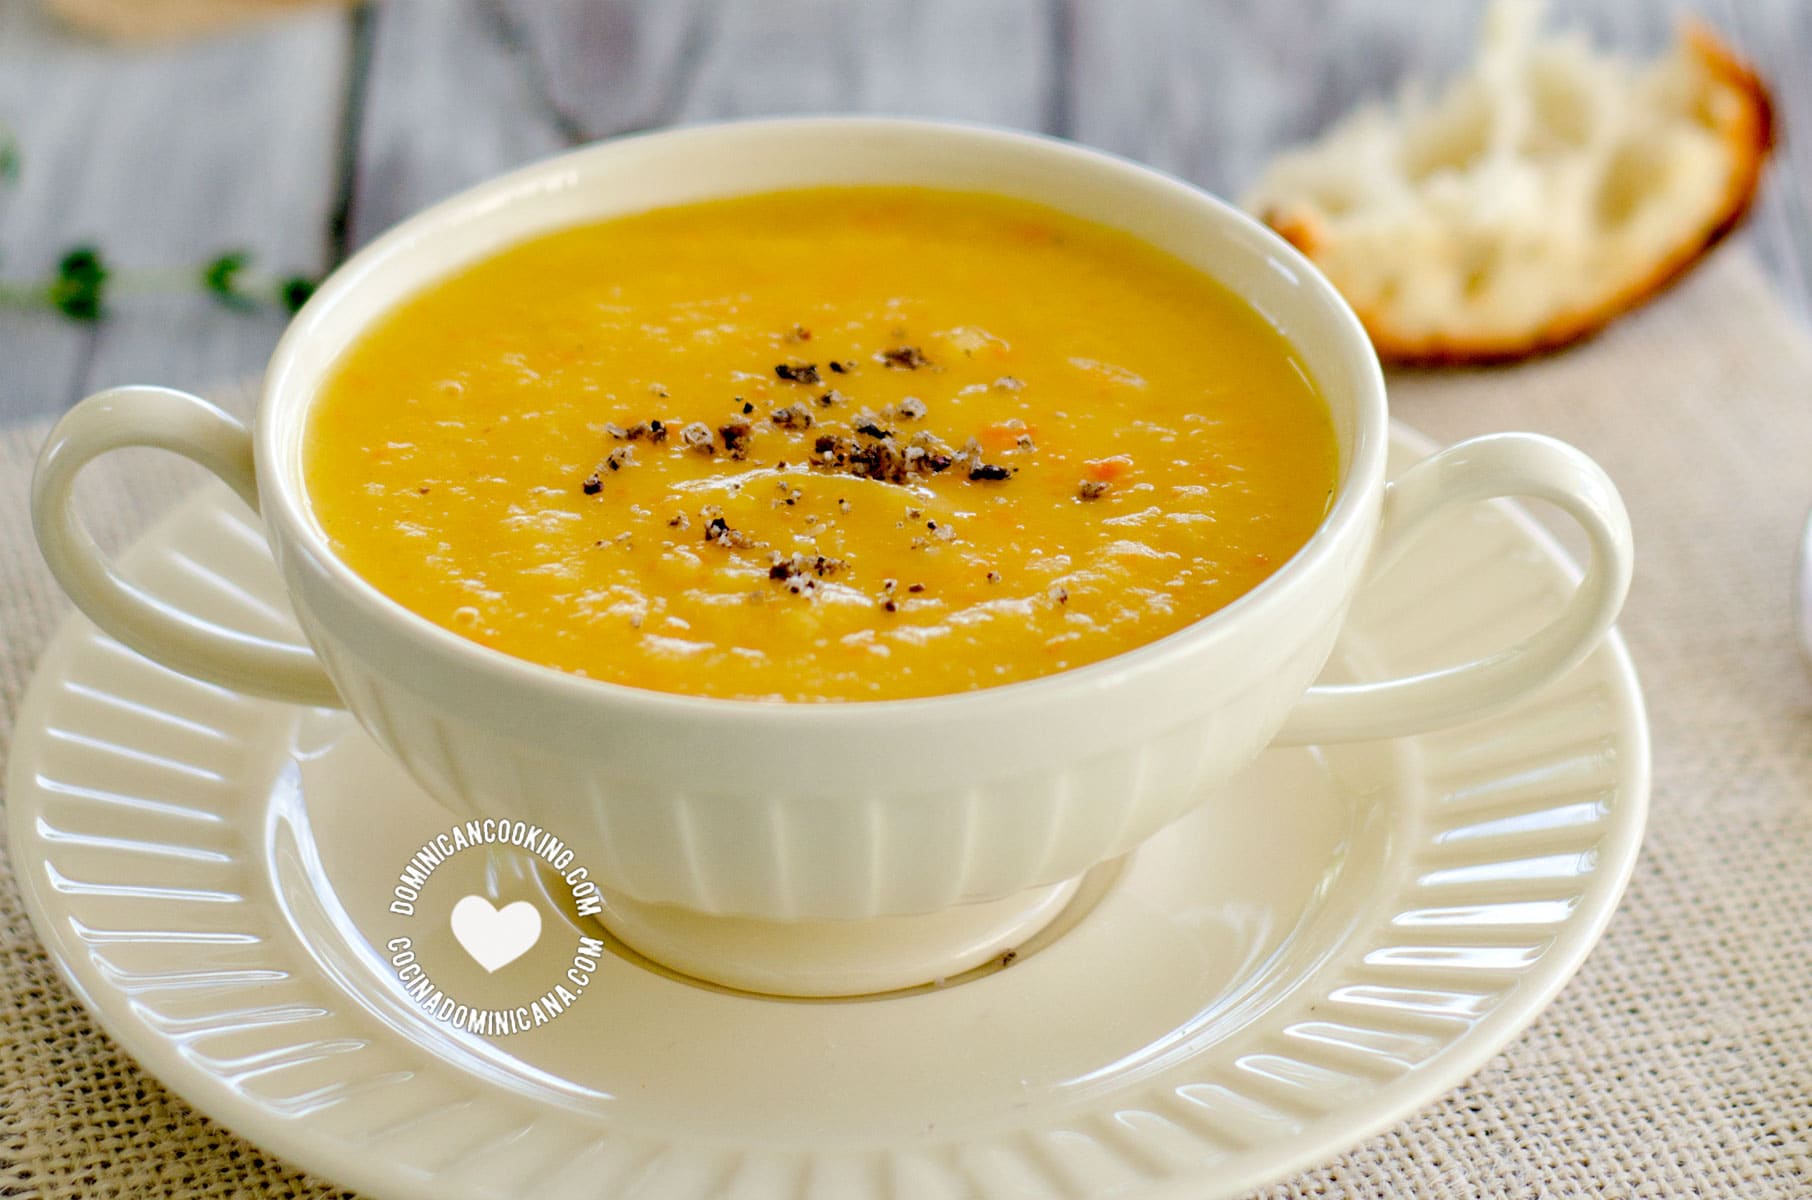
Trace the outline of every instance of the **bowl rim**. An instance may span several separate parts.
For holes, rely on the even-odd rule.
[[[699,122],[615,136],[553,154],[465,189],[400,221],[334,269],[284,332],[270,360],[254,421],[254,447],[263,518],[281,564],[296,558],[377,626],[380,640],[404,642],[470,677],[521,695],[526,688],[564,705],[720,722],[845,722],[912,717],[961,718],[983,711],[1002,713],[1047,705],[1149,675],[1238,636],[1255,614],[1307,586],[1355,536],[1368,538],[1388,452],[1388,414],[1382,366],[1359,318],[1321,271],[1284,238],[1228,202],[1184,180],[1122,156],[1049,135],[968,121],[887,116],[806,115]],[[304,348],[337,302],[404,253],[496,210],[525,191],[576,186],[582,172],[651,139],[704,149],[717,138],[797,134],[918,136],[1041,155],[1129,190],[1151,191],[1188,202],[1291,278],[1308,308],[1319,309],[1352,376],[1354,415],[1346,467],[1327,512],[1305,544],[1256,586],[1229,604],[1175,631],[1094,662],[1023,680],[963,691],[905,698],[796,701],[716,697],[663,691],[582,676],[473,642],[412,611],[368,582],[335,554],[309,512],[304,488],[285,466],[280,442],[283,426],[269,417],[310,371],[300,363]],[[298,421],[309,410],[313,396],[288,405]],[[561,227],[523,226],[519,241]],[[1026,197],[1061,212],[1074,212],[1059,200]],[[731,189],[725,197],[775,189]]]

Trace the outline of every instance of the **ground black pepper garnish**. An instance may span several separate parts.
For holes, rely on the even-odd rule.
[[[625,429],[612,423],[605,423],[604,431],[614,439],[633,442],[646,438],[657,443],[665,440],[666,434],[666,426],[659,419],[646,422],[639,422]]]
[[[730,527],[721,515],[710,519],[703,533],[703,538],[707,543],[736,548],[748,547],[754,544],[747,535]]]
[[[780,558],[775,551],[775,560],[769,567],[768,575],[771,580],[783,581],[799,577],[827,578],[844,569],[846,564],[843,560],[802,552],[796,553],[789,558]]]
[[[602,490],[602,481],[598,474],[593,473],[582,482],[582,492],[587,495],[596,495]]]
[[[833,373],[840,374],[847,374],[853,372],[856,364],[853,362],[843,362],[833,360],[828,364],[829,368]]]
[[[908,465],[917,470],[940,473],[948,469],[952,464],[951,456],[946,453],[928,451],[924,447],[912,446],[906,452]]]
[[[983,463],[979,463],[969,468],[968,477],[971,481],[1000,481],[1008,479],[1012,473],[1010,469],[1002,466]]]
[[[715,454],[716,450],[710,428],[702,422],[694,422],[681,429],[680,439],[687,449],[709,456]]]
[[[743,414],[748,415],[754,413],[754,405],[750,402],[744,401],[742,405],[742,410]]]
[[[1090,479],[1081,482],[1078,489],[1078,496],[1084,500],[1094,500],[1107,493],[1111,489],[1111,485],[1108,481]]]
[[[810,428],[813,422],[811,410],[803,404],[781,407],[770,414],[770,421],[778,428],[793,430],[802,430]]]
[[[870,422],[858,423],[858,432],[873,440],[861,441],[845,436],[821,433],[815,440],[811,466],[820,470],[845,473],[855,477],[901,484],[916,476],[940,473],[952,466],[953,458],[942,449],[932,450],[926,446],[942,446],[929,434],[916,435],[912,446],[902,450],[889,432]],[[921,445],[921,437],[929,440]]]
[[[822,381],[815,363],[782,363],[776,365],[774,369],[776,376],[783,381],[815,385]]]
[[[888,368],[914,370],[930,364],[920,350],[913,346],[901,346],[882,351],[879,357]]]
[[[830,389],[818,397],[818,402],[821,407],[830,407],[839,402],[847,400],[846,396],[835,389]]]
[[[723,442],[724,448],[731,458],[740,460],[746,458],[751,431],[751,425],[744,421],[734,421],[719,427],[718,433]]]
[[[892,483],[904,483],[909,474],[904,454],[891,440],[877,440],[859,446],[850,458],[851,473],[859,477],[869,478]]]
[[[908,591],[912,593],[921,593],[925,590],[925,586],[921,583],[914,583],[908,587]]]

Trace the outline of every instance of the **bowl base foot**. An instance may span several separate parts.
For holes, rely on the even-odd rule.
[[[1083,882],[1077,878],[988,901],[925,914],[852,920],[784,921],[708,914],[674,905],[645,903],[606,892],[604,912],[597,918],[626,946],[663,967],[695,979],[741,991],[777,996],[820,998],[864,996],[939,983],[1010,955],[1064,912]]]

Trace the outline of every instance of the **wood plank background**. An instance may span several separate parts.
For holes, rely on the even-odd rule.
[[[45,272],[68,244],[91,240],[126,267],[193,265],[224,249],[247,248],[270,270],[321,272],[400,218],[481,178],[584,140],[679,122],[770,113],[856,111],[963,118],[1050,132],[1132,156],[1234,196],[1277,148],[1312,134],[1355,102],[1391,91],[1406,74],[1441,75],[1465,61],[1484,0],[515,0],[392,0],[362,9],[324,8],[198,40],[150,46],[117,46],[70,33],[31,0],[0,0],[0,117],[20,143],[24,170],[16,187],[0,193],[0,274],[13,279]],[[82,328],[53,314],[0,310],[0,421],[59,411],[92,390],[133,381],[199,388],[259,369],[282,329],[280,315],[229,313],[201,295],[121,297],[105,323]],[[1802,0],[1567,0],[1559,15],[1632,54],[1659,49],[1681,10],[1698,10],[1760,64],[1775,85],[1787,131],[1812,128],[1812,4]],[[1812,317],[1812,135],[1785,143],[1747,238],[1798,313]]]

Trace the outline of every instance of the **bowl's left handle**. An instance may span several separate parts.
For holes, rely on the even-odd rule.
[[[251,434],[245,425],[215,406],[187,393],[152,387],[124,387],[98,393],[75,406],[55,426],[36,463],[32,488],[32,518],[37,542],[52,572],[76,605],[103,630],[132,649],[182,673],[241,692],[308,705],[341,707],[341,700],[315,656],[304,647],[251,636],[210,623],[160,601],[114,573],[71,507],[75,478],[89,461],[111,450],[132,446],[161,448],[185,456],[215,473],[255,510],[259,508]]]

